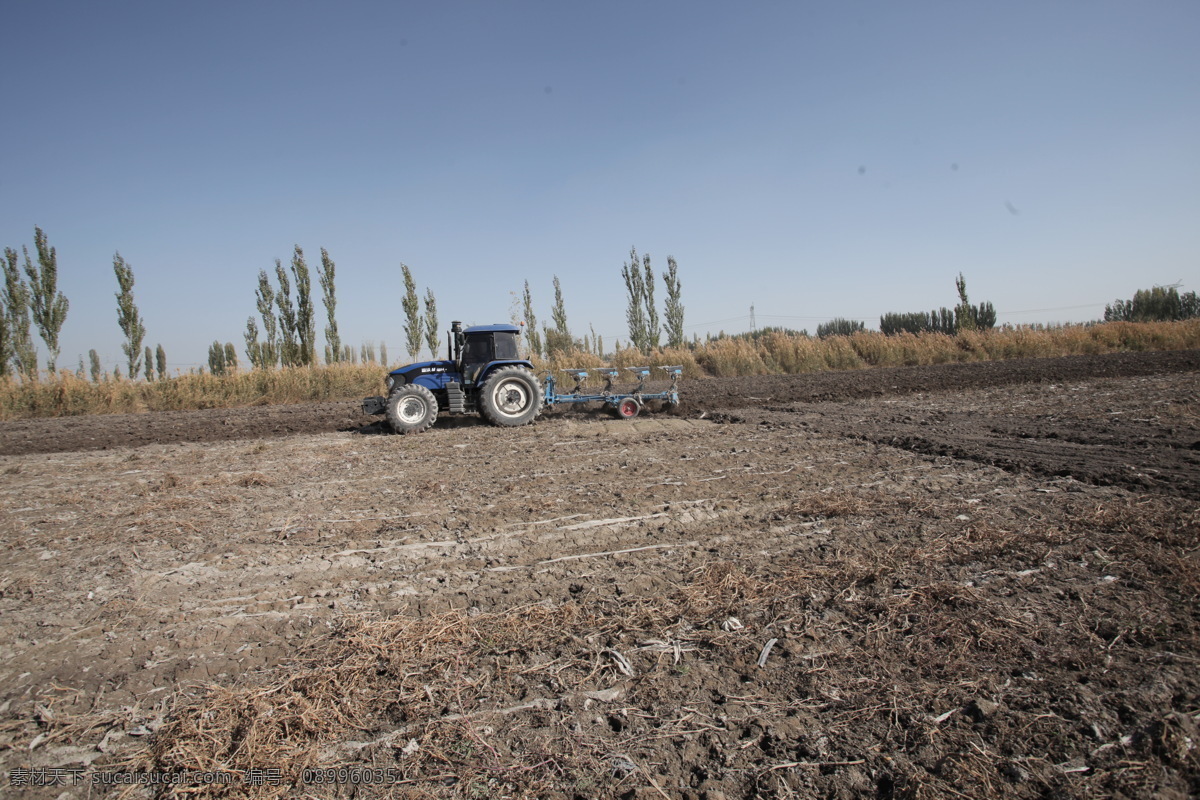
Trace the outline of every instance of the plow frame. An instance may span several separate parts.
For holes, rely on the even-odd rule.
[[[616,390],[614,385],[621,372],[617,368],[578,369],[562,370],[574,379],[576,385],[568,392],[558,392],[556,380],[551,372],[544,376],[544,401],[546,406],[554,406],[563,403],[585,403],[600,402],[610,407],[621,417],[634,417],[647,401],[660,400],[670,405],[679,405],[678,383],[683,371],[682,366],[658,366],[670,376],[670,385],[666,390],[655,392],[645,392],[645,384],[652,372],[652,367],[626,367],[626,371],[633,373],[638,379],[637,387],[627,390]],[[587,393],[582,385],[592,371],[605,378],[605,386],[598,392]]]

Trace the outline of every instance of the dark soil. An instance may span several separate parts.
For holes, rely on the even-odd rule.
[[[1200,351],[1090,357],[684,382],[682,407],[621,421],[601,412],[552,411],[525,429],[446,420],[420,436],[389,436],[353,402],[5,423],[0,440],[0,795],[42,798],[593,798],[699,800],[769,797],[894,800],[933,798],[1200,798]],[[146,788],[110,785],[119,777],[201,774],[233,780]]]
[[[1192,429],[1159,419],[1139,418],[1129,410],[1097,408],[1085,418],[1056,414],[1053,408],[1034,416],[1001,408],[990,408],[984,421],[976,409],[936,402],[937,392],[977,390],[992,403],[1003,403],[1010,387],[1032,384],[1063,384],[1107,378],[1133,378],[1200,371],[1200,351],[1172,351],[876,369],[783,376],[710,379],[685,383],[680,415],[777,425],[798,425],[820,433],[854,437],[928,454],[967,459],[1004,468],[1086,481],[1200,497],[1200,442]],[[377,418],[363,415],[357,401],[175,412],[112,415],[11,421],[0,428],[0,455],[61,452],[179,442],[210,442],[338,431],[382,432]],[[919,399],[897,411],[886,398],[914,396]],[[1195,391],[1175,399],[1178,403],[1196,402]],[[1103,404],[1102,398],[1089,398],[1085,391],[1082,404]]]

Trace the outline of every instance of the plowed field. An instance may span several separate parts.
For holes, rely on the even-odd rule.
[[[1200,351],[685,382],[683,407],[623,422],[599,413],[549,411],[530,428],[496,429],[469,420],[441,422],[422,436],[389,436],[351,403],[8,422],[0,433],[0,793],[25,796],[694,798],[805,797],[1184,797],[1200,795]]]

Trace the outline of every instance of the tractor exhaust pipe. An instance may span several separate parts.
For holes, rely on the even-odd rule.
[[[452,360],[457,363],[461,363],[461,358],[464,339],[462,332],[462,325],[460,321],[453,321],[451,327],[450,335],[452,340],[453,352]]]

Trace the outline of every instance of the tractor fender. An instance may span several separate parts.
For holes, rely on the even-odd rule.
[[[527,360],[497,360],[486,363],[479,371],[475,381],[476,385],[482,385],[493,371],[501,367],[514,366],[524,367],[532,372],[534,368],[533,364]]]

